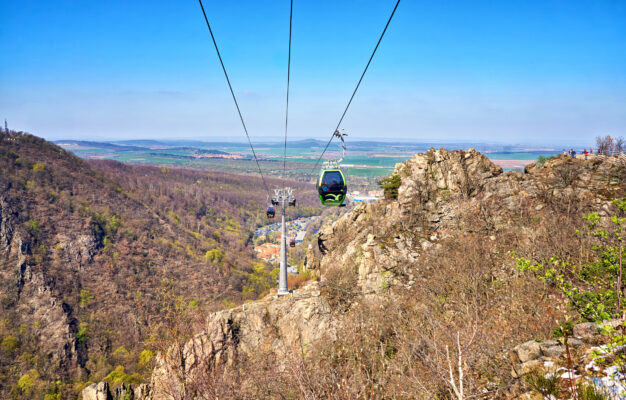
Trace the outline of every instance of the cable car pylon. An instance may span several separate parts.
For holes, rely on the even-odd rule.
[[[288,288],[287,275],[288,277],[287,269],[286,238],[285,211],[286,206],[295,206],[296,202],[296,199],[293,194],[293,189],[289,187],[283,187],[285,188],[274,189],[274,196],[272,199],[272,203],[281,206],[281,236],[280,259],[279,281],[278,296],[288,295],[290,292]]]

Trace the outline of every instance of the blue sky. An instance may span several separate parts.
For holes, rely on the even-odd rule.
[[[544,144],[590,143],[596,135],[626,135],[626,0],[433,1],[403,0],[342,126],[355,138],[398,138],[434,141],[483,141]],[[28,1],[6,0],[0,2],[0,118],[7,118],[10,126],[50,139],[82,139],[89,140],[150,138],[245,139],[197,1]],[[294,0],[290,125],[290,137],[327,138],[333,130],[393,6],[395,0]],[[204,1],[206,9],[253,141],[283,135],[289,1]]]

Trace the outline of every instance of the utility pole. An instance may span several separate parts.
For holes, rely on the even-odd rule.
[[[275,194],[272,200],[272,204],[276,205],[281,204],[281,236],[280,259],[279,281],[278,296],[289,294],[287,279],[288,274],[287,270],[286,239],[285,210],[287,205],[295,206],[296,200],[293,194],[293,189],[289,187],[287,187],[280,189],[275,189]]]

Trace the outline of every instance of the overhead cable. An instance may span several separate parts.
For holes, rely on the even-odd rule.
[[[396,11],[401,0],[398,0],[383,30],[374,49],[356,86],[335,128],[332,133],[330,138],[321,154],[317,160],[312,170],[312,172],[316,170],[318,165],[329,146],[338,131],[341,124],[363,79],[376,52]]]
[[[293,1],[294,0],[290,0],[290,7],[289,30],[288,58],[287,78],[286,101],[285,127],[284,147],[283,170],[283,177],[286,171],[286,165],[287,143],[288,124],[289,106],[289,97],[290,75],[290,66],[291,52],[292,30]]]
[[[270,194],[269,187],[266,182],[260,166],[260,164],[253,146],[245,123],[241,112],[226,69],[223,61],[215,38],[213,33],[203,5],[202,0],[198,0],[200,5],[211,37],[220,62],[222,68],[231,93],[233,99],[241,122],[246,136],[251,149],[263,183],[268,194]]]

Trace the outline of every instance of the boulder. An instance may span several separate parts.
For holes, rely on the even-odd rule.
[[[109,389],[109,386],[107,382],[100,382],[96,384],[95,383],[88,386],[82,391],[82,400],[114,400]]]
[[[591,322],[582,323],[578,324],[573,327],[573,335],[584,340],[587,340],[598,335],[598,327],[595,323]]]
[[[514,364],[524,363],[533,360],[538,359],[542,355],[541,347],[540,343],[533,340],[519,345],[514,348],[511,353],[511,357]]]

